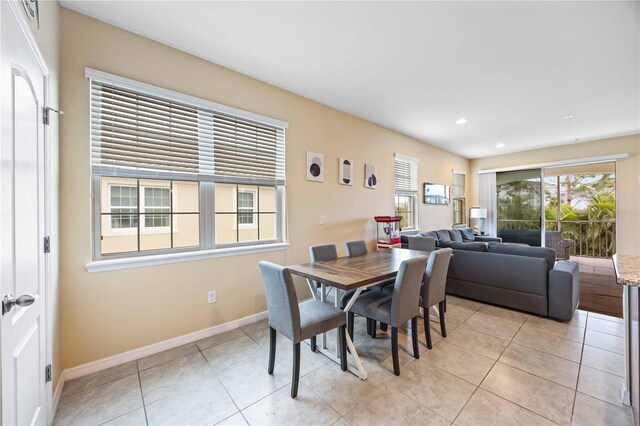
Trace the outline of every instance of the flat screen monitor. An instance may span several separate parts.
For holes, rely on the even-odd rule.
[[[424,203],[429,204],[448,205],[450,200],[450,187],[446,185],[425,182],[423,187],[424,189]]]

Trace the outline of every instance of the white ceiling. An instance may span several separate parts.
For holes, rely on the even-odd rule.
[[[640,132],[640,2],[237,2],[123,1],[119,2],[62,0],[63,6],[168,45],[469,158],[476,158],[534,148]],[[454,124],[460,116],[469,119],[466,125]]]

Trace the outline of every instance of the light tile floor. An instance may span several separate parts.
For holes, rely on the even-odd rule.
[[[430,352],[424,345],[424,327],[420,325],[420,360],[413,359],[406,328],[401,330],[400,377],[393,376],[389,334],[380,332],[375,340],[367,336],[363,318],[357,318],[355,342],[370,377],[364,382],[306,346],[302,347],[301,378],[298,399],[290,399],[292,351],[290,341],[278,337],[277,360],[274,376],[267,375],[268,331],[266,320],[68,382],[65,386],[56,417],[55,424],[166,425],[322,424],[355,425],[389,424],[486,425],[550,425],[632,425],[631,410],[620,403],[619,395],[624,373],[623,341],[623,326],[618,318],[578,311],[570,323],[565,324],[460,298],[448,297],[448,338],[442,339],[436,322],[431,323],[434,346]]]

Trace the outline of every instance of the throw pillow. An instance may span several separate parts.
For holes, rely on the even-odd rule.
[[[463,242],[463,238],[460,230],[456,229],[452,229],[448,231],[451,239],[451,241],[458,242]]]
[[[440,230],[436,231],[437,236],[439,241],[450,241],[451,239],[448,230],[444,229],[442,230]]]
[[[475,236],[472,229],[469,227],[465,227],[467,228],[461,228],[460,230],[462,237],[463,241],[468,242],[476,241],[475,240]]]

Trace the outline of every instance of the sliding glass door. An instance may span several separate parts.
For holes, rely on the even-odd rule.
[[[497,236],[502,238],[504,242],[527,244],[531,246],[542,246],[542,240],[542,169],[532,169],[512,172],[497,172],[496,177],[497,221]]]

